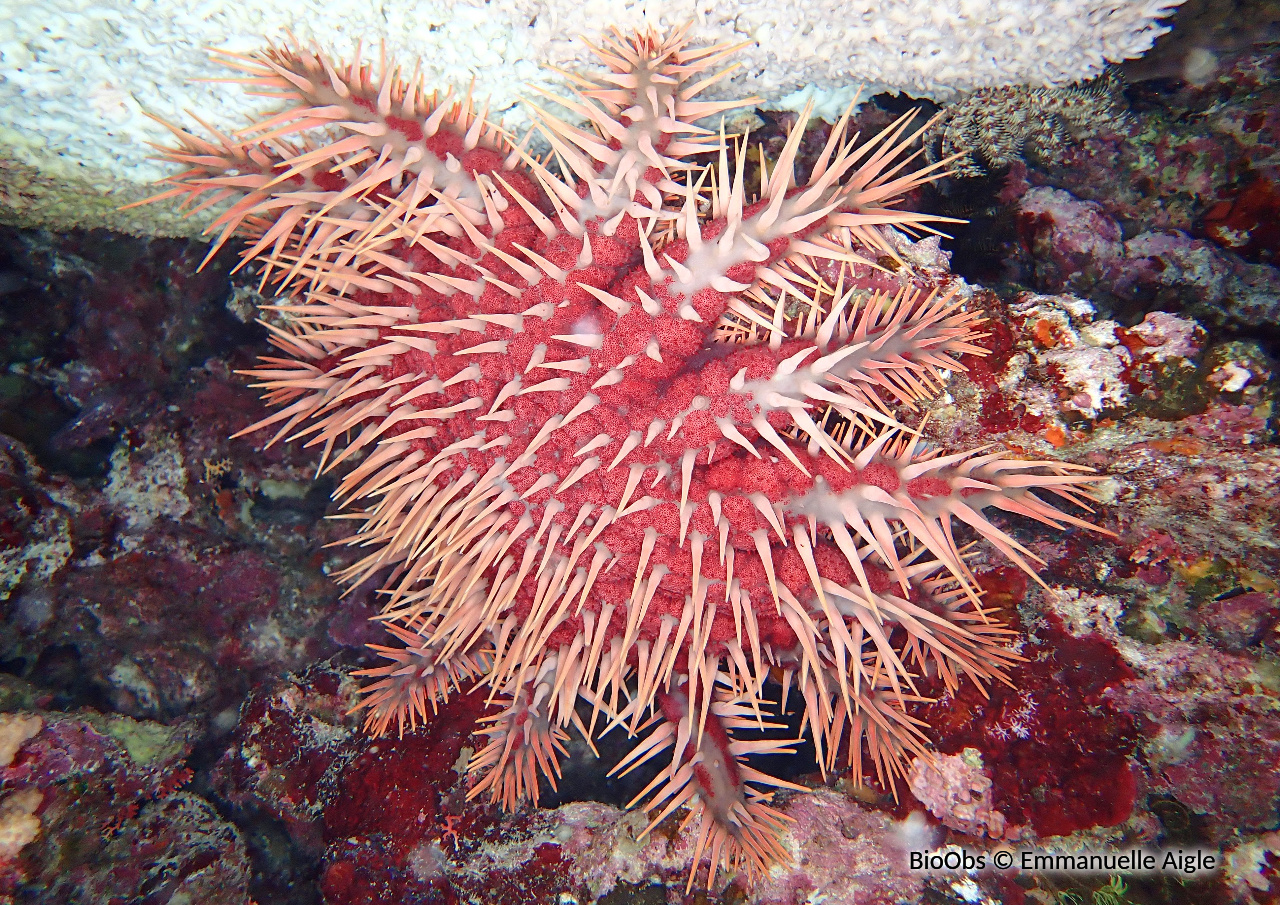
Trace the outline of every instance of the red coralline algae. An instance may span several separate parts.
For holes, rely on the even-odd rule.
[[[618,36],[595,52],[609,71],[598,77],[573,76],[576,98],[558,101],[590,124],[579,128],[533,108],[552,157],[539,161],[462,102],[438,97],[394,68],[334,64],[297,46],[226,58],[254,91],[283,101],[281,113],[211,142],[179,130],[170,158],[189,167],[164,195],[203,205],[230,197],[217,246],[237,232],[288,296],[268,310],[277,355],[250,373],[280,410],[255,426],[323,448],[323,469],[347,468],[336,494],[357,528],[349,543],[366,555],[341,576],[351,584],[379,576],[395,645],[375,648],[388,662],[365,672],[367,726],[376,732],[428,722],[447,693],[480,680],[500,709],[482,722],[487,744],[471,761],[472,793],[512,807],[556,779],[571,727],[587,738],[608,727],[643,737],[617,771],[655,760],[664,766],[641,795],[655,826],[684,805],[699,826],[694,861],[755,874],[785,857],[785,817],[767,802],[782,782],[746,765],[746,754],[791,752],[789,741],[739,738],[740,730],[769,726],[764,682],[773,676],[804,701],[804,726],[826,771],[843,755],[861,777],[864,756],[886,784],[927,747],[923,724],[908,713],[926,674],[954,692],[965,676],[985,684],[1016,660],[968,567],[957,530],[983,539],[1029,573],[1036,557],[983,513],[1001,509],[1057,528],[1093,526],[1049,502],[1088,500],[1088,470],[984,449],[943,453],[899,420],[933,397],[980,336],[963,288],[902,263],[888,230],[928,231],[935,218],[894,208],[905,193],[937,177],[937,166],[911,171],[912,113],[867,142],[847,134],[848,114],[831,131],[805,182],[793,172],[808,116],[803,114],[772,166],[761,160],[758,197],[745,184],[746,143],[694,123],[744,104],[697,100],[730,48],[695,48],[678,34]]]
[[[1275,263],[1280,243],[1280,193],[1273,179],[1256,178],[1245,186],[1233,200],[1219,202],[1206,213],[1201,224],[1204,234],[1218,244],[1254,261],[1268,263]]]
[[[1272,828],[1280,801],[1280,776],[1273,767],[1280,755],[1280,722],[1274,708],[1275,695],[1255,659],[1187,642],[1172,642],[1150,649],[1146,674],[1107,696],[1146,730],[1145,759],[1151,766],[1147,787],[1152,794],[1173,796],[1197,821],[1199,830],[1215,844],[1223,844],[1250,831],[1259,832]]]
[[[1066,835],[1081,829],[1124,823],[1133,810],[1138,787],[1129,756],[1137,750],[1138,729],[1133,720],[1108,700],[1106,692],[1134,677],[1110,643],[1099,637],[1071,638],[1052,616],[1036,628],[1034,642],[1021,648],[1025,661],[1009,671],[1013,685],[992,685],[985,696],[972,684],[925,707],[920,715],[932,725],[939,749],[952,755],[971,747],[979,750],[993,780],[992,805],[1006,816],[1010,827],[1028,825],[1040,836]],[[987,575],[983,581],[1001,583],[1009,576]]]

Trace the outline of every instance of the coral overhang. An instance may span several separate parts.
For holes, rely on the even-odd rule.
[[[896,208],[904,194],[936,177],[944,163],[913,170],[911,113],[865,142],[838,123],[803,184],[793,174],[805,122],[802,116],[771,171],[762,159],[758,196],[745,185],[746,144],[696,122],[746,104],[697,100],[732,47],[696,48],[680,32],[617,35],[595,51],[606,71],[574,78],[576,98],[557,101],[587,122],[585,129],[533,108],[551,154],[542,161],[489,125],[469,101],[427,94],[417,76],[355,62],[343,68],[300,46],[226,58],[252,90],[284,102],[279,114],[212,142],[174,128],[180,146],[165,154],[188,167],[165,192],[202,206],[231,198],[215,248],[237,233],[288,297],[273,307],[272,341],[283,352],[250,373],[279,410],[253,427],[323,446],[323,468],[348,467],[336,494],[357,528],[348,543],[366,553],[342,578],[383,577],[385,622],[398,645],[375,648],[387,663],[364,671],[366,724],[374,732],[412,727],[456,687],[484,681],[502,708],[481,730],[489,742],[471,762],[472,792],[513,807],[556,778],[568,733],[620,728],[639,738],[619,772],[657,758],[663,767],[639,799],[658,822],[683,805],[700,825],[694,860],[755,873],[786,857],[783,815],[768,805],[772,789],[791,785],[749,767],[745,755],[792,750],[787,740],[734,738],[776,710],[763,688],[771,675],[803,700],[803,721],[824,771],[868,757],[886,784],[927,747],[926,727],[909,713],[925,674],[948,686],[1006,678],[1008,630],[985,607],[956,529],[981,537],[1034,576],[1033,555],[983,513],[995,508],[1056,527],[1093,527],[1056,507],[1054,498],[1084,506],[1092,476],[1065,463],[1016,459],[1000,450],[938,451],[900,422],[972,354],[980,320],[955,287],[877,260],[898,257],[885,229],[927,230],[938,219]]]

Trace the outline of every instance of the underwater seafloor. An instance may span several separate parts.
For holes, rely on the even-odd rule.
[[[736,881],[685,895],[688,850],[662,827],[642,846],[632,840],[645,818],[617,809],[630,795],[578,744],[557,793],[514,815],[466,799],[462,772],[486,693],[455,695],[428,724],[395,740],[361,732],[350,669],[368,664],[375,587],[342,594],[327,575],[348,563],[341,522],[326,520],[333,480],[313,480],[317,457],[297,443],[259,449],[260,438],[227,439],[265,411],[236,373],[266,349],[250,276],[230,276],[232,250],[198,273],[202,243],[0,229],[0,903],[327,903],[609,903],[1031,903],[1046,904],[1280,902],[1280,379],[1280,59],[1274,31],[1194,17],[1229,4],[1198,3],[1148,57],[1120,68],[1123,113],[1079,125],[1068,142],[1030,141],[1023,156],[991,166],[1005,138],[979,130],[973,152],[985,174],[949,179],[915,200],[927,210],[968,219],[942,247],[958,274],[982,287],[989,355],[952,379],[931,418],[947,437],[1031,450],[1046,442],[1109,476],[1095,520],[1116,537],[1036,534],[1011,518],[1003,522],[1046,561],[1044,591],[1011,566],[985,565],[986,600],[1026,634],[1012,684],[919,706],[939,755],[936,768],[892,795],[842,774],[825,783],[802,758],[781,770],[813,792],[780,795],[801,857],[748,889]],[[1008,846],[1071,851],[1181,850],[1216,854],[1214,870],[1136,874],[910,870],[907,839],[977,853]],[[794,116],[762,114],[755,136],[776,153]],[[908,102],[882,96],[859,113],[860,126],[880,126]],[[1041,103],[1013,91],[1000,103]]]

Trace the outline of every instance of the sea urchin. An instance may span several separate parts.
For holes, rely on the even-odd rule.
[[[488,744],[471,760],[472,791],[512,807],[556,779],[567,733],[622,727],[639,739],[618,772],[656,758],[663,768],[640,797],[658,822],[683,805],[699,826],[694,861],[755,873],[784,857],[785,817],[768,805],[772,788],[789,786],[746,765],[744,754],[791,751],[791,742],[734,738],[735,730],[765,725],[767,677],[798,693],[822,770],[847,760],[859,777],[864,756],[890,784],[909,754],[925,755],[924,725],[908,713],[921,675],[988,682],[1016,659],[1002,644],[1009,632],[986,610],[953,530],[958,522],[1031,572],[1030,554],[982,513],[994,507],[1059,527],[1092,527],[1045,498],[1083,503],[1091,477],[1071,465],[1015,459],[998,450],[941,454],[891,416],[933,396],[979,334],[958,290],[874,262],[897,257],[886,228],[927,229],[932,217],[894,209],[904,193],[936,177],[943,163],[911,171],[912,115],[867,141],[846,134],[848,114],[836,125],[803,186],[792,174],[806,117],[794,128],[771,173],[762,159],[758,197],[744,185],[745,144],[695,122],[745,104],[696,99],[719,75],[708,73],[732,48],[692,48],[683,32],[618,36],[594,51],[608,70],[593,78],[573,76],[575,99],[558,101],[589,124],[584,129],[532,108],[551,155],[539,161],[461,100],[426,93],[418,76],[356,62],[342,67],[296,45],[224,59],[256,93],[280,99],[282,111],[235,134],[206,140],[181,130],[167,157],[188,167],[164,193],[202,207],[230,198],[215,248],[238,232],[287,299],[273,306],[272,342],[283,352],[249,372],[279,411],[254,426],[323,446],[323,468],[349,467],[336,493],[357,529],[347,543],[366,552],[342,577],[351,583],[386,574],[383,621],[397,643],[375,648],[387,662],[364,671],[366,725],[376,733],[413,726],[454,689],[479,680],[502,706],[482,730]]]

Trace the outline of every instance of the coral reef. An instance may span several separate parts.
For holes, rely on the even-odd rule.
[[[38,663],[43,651],[61,647],[70,657],[61,667],[48,662],[47,669],[75,671],[78,682],[101,683],[116,710],[137,717],[162,718],[236,703],[254,678],[287,662],[297,668],[334,648],[331,641],[312,637],[311,627],[337,604],[317,566],[285,576],[273,570],[249,538],[258,532],[294,533],[298,526],[275,526],[269,500],[240,490],[209,483],[202,470],[200,448],[222,448],[225,426],[211,406],[207,431],[184,433],[171,412],[139,430],[134,448],[122,443],[109,460],[112,466],[102,489],[84,490],[51,478],[19,448],[0,459],[0,473],[27,524],[58,526],[56,532],[29,534],[27,544],[7,551],[26,566],[17,576],[24,582],[9,597],[9,607],[22,631],[6,637],[2,652],[10,661]],[[216,398],[225,387],[212,379],[200,391]],[[305,557],[304,551],[277,549],[280,559]],[[33,557],[42,548],[60,551],[55,559]],[[168,642],[175,629],[184,637],[181,645]],[[260,479],[252,494],[264,493]]]
[[[1280,278],[1274,266],[1245,262],[1205,240],[1195,239],[1181,231],[1145,232],[1123,240],[1121,224],[1106,214],[1101,204],[1074,198],[1067,191],[1045,187],[1030,189],[1020,201],[1019,229],[1036,262],[1036,281],[1052,291],[1070,290],[1087,295],[1100,289],[1120,299],[1149,296],[1180,302],[1191,314],[1255,327],[1276,322],[1280,315]]]
[[[183,763],[192,752],[188,732],[119,717],[88,716],[84,719],[51,715],[44,719],[34,718],[35,732],[24,740],[12,761],[0,768],[0,901],[9,901],[18,888],[39,888],[56,901],[91,902],[127,898],[144,888],[162,896],[212,903],[246,903],[249,862],[239,831],[221,819],[210,803],[181,789],[192,777]]]
[[[671,821],[646,836],[644,815],[595,802],[579,802],[502,816],[466,803],[463,777],[471,725],[482,702],[482,694],[456,696],[442,706],[429,726],[392,747],[344,725],[343,714],[358,695],[354,683],[330,669],[314,668],[273,694],[251,695],[239,731],[243,736],[213,771],[216,787],[239,808],[268,808],[293,839],[323,862],[321,884],[327,902],[402,901],[496,901],[532,905],[553,901],[643,901],[643,890],[656,892],[655,901],[670,901],[665,889],[682,890],[697,849],[697,831]],[[914,839],[910,828],[835,791],[821,790],[784,801],[779,809],[792,820],[789,838],[801,856],[799,862],[764,876],[751,893],[753,902],[787,905],[813,894],[827,894],[833,903],[864,900],[913,902],[923,887],[922,877],[912,875],[899,855]],[[387,789],[395,789],[395,802],[380,799]],[[419,781],[424,772],[434,778],[430,784]]]
[[[285,681],[269,676],[368,640],[366,590],[337,605],[317,566],[335,572],[351,562],[343,548],[320,549],[342,526],[315,520],[326,483],[303,495],[317,462],[295,444],[257,453],[247,440],[226,442],[227,433],[261,415],[227,366],[248,367],[259,340],[249,332],[167,370],[142,369],[154,404],[129,416],[118,443],[131,447],[154,432],[178,437],[187,471],[185,530],[163,513],[140,534],[122,533],[127,519],[113,508],[138,494],[103,495],[114,447],[93,443],[70,461],[32,434],[33,453],[10,441],[18,470],[7,472],[4,518],[16,527],[57,500],[82,507],[62,522],[74,555],[49,575],[29,570],[2,604],[7,670],[23,669],[43,690],[14,697],[0,674],[0,709],[58,721],[67,707],[134,708],[109,680],[124,655],[175,702],[187,668],[158,672],[164,650],[202,651],[210,642],[200,621],[175,618],[201,608],[201,584],[177,583],[157,595],[155,574],[180,567],[230,573],[247,548],[285,594],[260,594],[249,584],[232,635],[218,637],[217,655],[237,667],[220,672],[216,693],[166,717],[204,754],[185,760],[194,777],[181,791],[214,803],[252,855],[250,889],[255,902],[451,901],[491,885],[509,902],[542,903],[564,892],[580,901],[662,901],[684,889],[696,835],[669,821],[638,846],[632,839],[648,821],[595,803],[568,805],[534,833],[538,810],[506,815],[465,799],[465,765],[484,737],[468,737],[486,695],[457,695],[401,743],[366,736],[348,711],[360,696],[343,660]],[[1017,692],[994,685],[992,703],[975,694],[924,714],[947,757],[973,747],[992,779],[991,802],[1031,844],[1046,788],[1073,787],[1078,829],[1052,844],[1203,844],[1230,821],[1242,791],[1270,781],[1269,763],[1231,751],[1265,751],[1267,684],[1229,682],[1247,697],[1215,691],[1213,673],[1194,678],[1226,649],[1261,678],[1280,612],[1265,575],[1278,571],[1266,479],[1275,465],[1265,418],[1273,385],[1257,343],[1206,337],[1182,318],[1137,342],[1121,327],[1101,327],[1092,305],[1073,296],[995,295],[978,289],[970,302],[984,311],[987,354],[931,410],[935,434],[956,447],[991,439],[1035,450],[1057,442],[1106,469],[1121,544],[1064,544],[1026,534],[1051,586],[1068,590],[1050,600],[1010,572],[984,575],[985,605],[1039,634],[1038,620],[1049,611],[1065,626],[1009,671]],[[797,857],[777,898],[868,897],[862,865],[881,864],[888,895],[982,896],[1008,902],[1063,888],[1062,881],[1024,875],[1015,883],[965,875],[899,877],[905,847],[930,848],[949,838],[972,849],[984,841],[887,818],[924,807],[902,783],[900,808],[841,779],[823,799],[841,815],[805,837],[793,823],[786,842]],[[38,300],[17,309],[7,341],[29,375],[5,403],[38,415],[44,376],[97,351],[75,328],[50,329],[43,317],[68,324],[117,309],[122,294],[145,299],[167,268],[193,269],[196,249],[66,236],[29,261]],[[1068,404],[1080,390],[1062,382],[1039,357],[1089,343],[1135,358],[1123,406],[1090,417]],[[1132,896],[1168,902],[1230,900],[1227,890],[1265,891],[1267,829],[1224,842],[1233,870],[1220,887],[1198,881],[1185,888],[1129,878]],[[67,776],[81,791],[78,821],[155,829],[178,811],[155,809],[150,797],[117,799],[110,771]],[[181,347],[236,322],[194,292],[144,306],[157,326],[196,303],[165,342]],[[77,846],[76,825],[51,820],[17,857],[29,877],[17,888],[30,897],[49,880],[31,869],[44,843]],[[1129,687],[1189,691],[1149,719],[1123,695]],[[126,628],[140,619],[132,601],[152,595],[142,619],[168,621],[165,632],[69,630],[82,618]],[[571,740],[570,797],[601,794],[580,782],[591,752]],[[564,845],[561,819],[577,827],[572,857],[533,856],[543,842]],[[1219,758],[1223,769],[1200,773],[1177,745],[1182,740]],[[1148,653],[1123,660],[1133,679],[1101,655],[1139,638]],[[799,818],[812,792],[779,800],[778,810]],[[114,862],[99,858],[80,875],[99,885]],[[110,562],[112,590],[81,595]],[[1132,771],[1136,786],[1128,794],[1113,781],[1117,766]],[[946,257],[918,245],[918,266],[940,266]],[[709,901],[740,902],[741,888],[733,884]],[[527,860],[498,859],[507,837]],[[1091,825],[1132,809],[1129,819],[1109,828]],[[1150,397],[1182,398],[1181,406],[1157,408]],[[121,874],[122,896],[145,878]],[[159,560],[137,554],[153,546],[165,552]],[[1092,886],[1067,885],[1088,902]],[[752,894],[775,889],[773,873]],[[1099,693],[1093,673],[1111,676]]]
[[[967,552],[990,617],[1014,630],[1007,684],[963,682],[955,694],[924,670],[909,715],[929,723],[936,764],[981,763],[983,804],[1007,818],[1002,840],[952,826],[967,804],[898,782],[896,802],[865,763],[862,778],[841,766],[824,782],[809,754],[748,757],[748,765],[806,788],[779,794],[769,806],[793,820],[780,838],[790,857],[753,884],[719,873],[712,888],[684,895],[700,829],[674,814],[640,838],[650,819],[622,808],[666,765],[657,757],[624,778],[605,775],[633,743],[620,725],[593,740],[601,758],[571,729],[556,792],[542,783],[540,806],[505,811],[467,796],[492,686],[451,694],[399,740],[362,733],[358,669],[377,669],[376,578],[339,599],[329,579],[369,552],[335,545],[351,522],[322,520],[335,482],[317,473],[321,448],[227,437],[265,414],[232,370],[252,368],[267,331],[252,322],[261,298],[251,264],[233,277],[234,242],[196,272],[206,248],[194,243],[0,229],[0,563],[0,755],[1,810],[14,831],[0,870],[0,902],[203,901],[295,905],[385,902],[632,905],[898,901],[999,902],[1267,903],[1280,892],[1275,780],[1280,552],[1276,547],[1275,332],[1225,315],[1243,289],[1197,290],[1201,266],[1164,250],[1146,259],[1134,292],[1116,293],[1113,274],[1071,254],[1077,216],[1115,228],[1122,243],[1145,233],[1169,239],[1222,272],[1250,273],[1256,292],[1275,284],[1258,186],[1273,183],[1275,48],[1214,44],[1212,72],[1145,82],[1124,66],[1131,117],[1126,135],[1084,137],[1052,165],[1016,160],[1003,179],[951,180],[947,195],[913,191],[903,207],[969,217],[974,225],[947,224],[956,240],[897,241],[877,263],[927,284],[956,285],[986,335],[927,407],[927,437],[950,450],[996,443],[1025,457],[1065,456],[1106,472],[1096,519],[1119,537],[1050,532],[995,512],[990,518],[1037,556],[1046,591],[982,543]],[[1221,853],[1223,869],[1211,874],[1101,876],[908,869],[907,851],[989,853],[1007,844],[1076,852],[1165,846]],[[758,110],[743,176],[750,188],[768,180],[799,119]],[[1022,242],[1015,218],[1026,193],[1063,228],[1064,241]],[[850,128],[870,137],[897,120],[904,102],[881,96],[861,107]],[[805,130],[795,156],[802,183],[835,128],[820,121]],[[778,739],[797,735],[805,703],[793,686]],[[955,281],[952,270],[983,274],[990,289]],[[1076,202],[1046,204],[1043,188],[1064,191]]]

